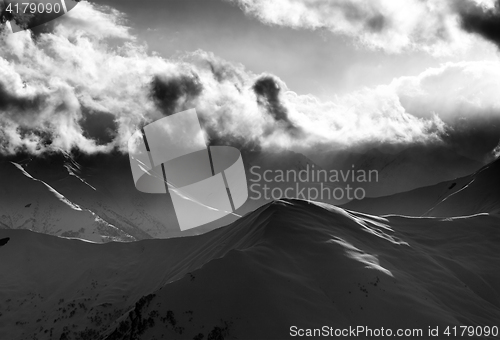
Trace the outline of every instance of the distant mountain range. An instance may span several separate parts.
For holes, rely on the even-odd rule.
[[[500,158],[469,175],[462,177],[442,182],[438,184],[384,197],[369,198],[359,201],[352,201],[342,206],[343,208],[372,214],[384,215],[389,214],[396,214],[412,216],[430,216],[439,217],[464,216],[485,213],[500,215]]]
[[[68,199],[62,193],[46,182],[32,176],[21,164],[13,162],[2,162],[0,166],[0,191],[2,198],[0,213],[0,226],[9,229],[27,229],[48,234],[69,237],[76,237],[92,241],[133,240],[131,236],[100,217],[99,214]]]
[[[230,216],[187,232],[180,232],[169,195],[142,193],[135,189],[127,156],[119,153],[93,155],[71,154],[60,152],[37,157],[26,155],[18,155],[14,157],[0,157],[0,228],[27,229],[53,235],[78,238],[104,243],[112,240],[125,241],[193,235],[200,234],[235,221],[238,216]],[[309,157],[293,151],[268,152],[242,150],[249,185],[255,178],[250,169],[256,166],[261,175],[265,170],[300,171],[305,169],[353,171],[377,170],[379,181],[372,183],[353,183],[358,187],[364,188],[368,196],[378,196],[388,193],[394,193],[425,184],[432,184],[478,170],[481,165],[447,150],[414,148],[397,153],[382,152],[374,149],[362,154],[325,154],[314,161]],[[274,197],[254,199],[255,194],[249,192],[251,198],[236,212],[242,216],[271,201]],[[352,183],[350,176],[345,183],[323,183],[318,180],[311,180],[306,183],[300,183],[301,188],[315,188],[326,187],[332,190]],[[325,196],[316,200],[338,205],[348,202],[347,196],[339,200]],[[295,187],[296,183],[274,183],[266,183],[271,189],[278,188],[282,192],[288,187]],[[291,191],[293,199],[297,191]]]
[[[3,172],[0,184],[2,192],[0,213],[2,226],[6,228],[23,228],[55,235],[88,239],[94,241],[120,240],[124,241],[158,237],[165,237],[169,235],[167,227],[177,222],[167,210],[166,195],[145,195],[135,189],[130,173],[130,168],[127,157],[121,155],[109,156],[82,157],[80,164],[70,154],[59,153],[42,157],[19,157],[15,160],[5,159],[1,164]],[[89,215],[88,219],[98,218],[102,225],[92,227],[81,215]],[[83,211],[77,211],[74,207],[78,207]]]
[[[320,166],[327,169],[348,169],[369,171],[374,170],[378,171],[379,178],[378,182],[367,183],[363,185],[367,192],[367,197],[375,197],[384,196],[438,183],[447,180],[467,175],[477,170],[485,164],[458,154],[452,148],[436,146],[414,146],[401,150],[382,150],[375,148],[359,153],[351,152],[325,153],[320,156],[310,157]]]

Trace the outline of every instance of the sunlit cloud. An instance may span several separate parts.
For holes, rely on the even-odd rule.
[[[167,59],[147,51],[147,47],[138,42],[125,25],[123,14],[111,9],[88,3],[82,3],[46,32],[38,34],[35,39],[28,31],[12,35],[2,31],[0,38],[3,47],[0,53],[0,119],[1,149],[3,153],[29,152],[38,153],[54,149],[70,150],[76,147],[85,153],[108,152],[116,149],[126,152],[128,140],[137,129],[166,115],[192,108],[196,109],[209,139],[213,142],[235,143],[239,146],[266,148],[284,148],[302,151],[325,149],[346,149],[381,144],[399,145],[453,143],[470,133],[459,124],[465,120],[474,120],[479,114],[487,124],[498,119],[499,105],[494,94],[499,90],[500,64],[495,62],[477,62],[446,64],[412,77],[403,77],[386,84],[339,96],[332,95],[331,101],[323,101],[314,96],[297,94],[278,76],[270,74],[254,74],[241,65],[225,61],[208,52],[196,51],[174,59]],[[83,17],[98,18],[99,25],[86,26]],[[470,86],[470,78],[474,78],[474,86]]]
[[[227,0],[239,5],[245,13],[267,24],[285,26],[298,29],[327,30],[334,34],[346,36],[363,48],[378,49],[391,53],[398,53],[406,51],[425,51],[437,56],[448,55],[467,50],[473,43],[473,38],[469,33],[476,33],[491,41],[497,43],[499,9],[497,0],[402,0],[398,1],[386,0],[365,1],[361,0],[279,0],[275,1],[257,0]]]

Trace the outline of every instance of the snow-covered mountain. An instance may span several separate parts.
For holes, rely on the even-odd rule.
[[[440,182],[467,175],[481,168],[483,164],[479,162],[458,154],[454,150],[444,147],[434,147],[414,146],[401,150],[381,150],[374,148],[358,153],[353,152],[343,153],[337,153],[327,152],[320,156],[310,157],[319,165],[327,169],[349,169],[367,171],[374,170],[378,171],[378,181],[374,181],[360,185],[365,188],[368,197],[379,197],[407,191],[417,188],[436,184]]]
[[[155,195],[142,193],[135,188],[132,178],[128,156],[119,153],[107,155],[72,155],[65,153],[58,153],[39,157],[31,157],[23,159],[20,163],[32,176],[49,184],[71,201],[96,213],[103,219],[137,240],[151,238],[157,238],[173,236],[180,234],[176,218],[173,214],[173,207],[167,195]]]
[[[128,156],[118,153],[92,156],[59,152],[38,157],[23,155],[0,158],[1,175],[0,182],[0,228],[22,228],[60,236],[80,238],[95,241],[119,240],[124,241],[183,236],[200,234],[235,221],[237,218],[279,197],[271,195],[276,187],[275,193],[284,193],[287,188],[291,188],[289,198],[311,198],[299,196],[300,190],[311,188],[321,193],[324,187],[327,192],[311,199],[337,205],[347,203],[347,197],[337,200],[330,195],[337,186],[341,188],[349,184],[350,176],[346,182],[331,183],[312,180],[301,182],[260,181],[255,190],[249,190],[250,198],[235,216],[230,215],[207,225],[184,232],[180,231],[169,195],[143,193],[136,190],[132,178]],[[420,179],[424,174],[422,166],[415,170],[421,175],[413,176],[411,170],[412,164],[416,164],[420,154],[415,151],[397,154],[389,154],[374,150],[360,157],[345,158],[344,171],[379,169],[379,183],[355,183],[355,187],[363,187],[368,195],[393,190],[398,191],[402,187],[397,183],[421,183]],[[256,183],[255,171],[262,175],[269,170],[273,179],[277,171],[288,172],[331,170],[317,164],[305,155],[291,151],[272,152],[243,150],[243,157],[250,186]],[[430,179],[449,178],[452,174],[442,169],[453,168],[462,169],[475,166],[452,155],[450,160],[445,159],[433,168],[428,164],[426,170]],[[416,203],[417,209],[426,208],[420,215],[432,207]],[[263,185],[268,185],[268,199],[264,197]],[[390,209],[395,209],[400,202],[395,202]],[[256,198],[259,193],[262,197]]]
[[[76,155],[60,152],[37,157],[31,156],[4,157],[0,162],[2,174],[0,185],[0,228],[21,228],[60,236],[75,237],[95,241],[106,241],[110,239],[125,241],[155,238],[164,238],[200,234],[235,221],[238,216],[228,216],[222,219],[192,230],[181,233],[169,195],[141,193],[135,188],[131,173],[128,156],[119,153],[103,155]],[[248,178],[252,178],[250,171],[251,166],[259,166],[261,175],[266,170],[293,170],[298,171],[314,164],[302,154],[292,152],[274,153],[257,152],[243,154]],[[243,215],[272,200],[271,199],[249,199],[245,205],[237,211],[239,215]],[[284,187],[296,184],[278,183],[267,183],[271,188]],[[76,211],[83,211],[80,215],[87,214],[92,217],[76,217]],[[318,183],[303,183],[302,186],[318,186]]]
[[[135,188],[131,173],[128,155],[116,154],[109,155],[77,156],[64,153],[57,153],[40,157],[18,156],[14,159],[5,157],[1,162],[2,172],[0,195],[0,214],[2,218],[0,228],[23,228],[60,236],[76,237],[94,241],[108,241],[112,235],[114,240],[124,241],[192,235],[201,233],[231,222],[235,220],[222,220],[217,224],[213,224],[181,233],[169,195],[141,193]],[[75,208],[98,218],[100,224],[110,226],[114,233],[100,226],[98,230],[82,217],[75,217]]]
[[[472,215],[481,213],[500,214],[500,158],[469,175],[444,182],[438,184],[384,197],[369,198],[359,201],[352,201],[342,206],[347,209],[374,214],[397,214],[413,216],[432,216],[439,217]]]
[[[26,229],[58,236],[80,238],[97,242],[115,240],[135,240],[132,236],[121,230],[103,219],[93,211],[68,199],[48,183],[32,176],[21,164],[13,162],[0,162],[0,195],[2,199],[0,207],[0,224],[2,228],[15,229]]]
[[[485,214],[464,218],[407,218],[398,216],[380,217],[347,211],[327,204],[286,199],[268,204],[229,225],[199,236],[160,240],[144,240],[140,242],[95,244],[20,230],[0,229],[0,339],[7,339],[236,339],[293,339],[291,327],[310,329],[323,327],[344,328],[362,325],[374,329],[423,329],[424,339],[429,326],[444,328],[463,325],[495,326],[500,318],[500,280],[498,243],[500,239],[500,217]],[[368,335],[362,334],[358,338],[369,339]]]

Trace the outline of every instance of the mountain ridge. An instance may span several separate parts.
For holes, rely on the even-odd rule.
[[[442,182],[435,185],[428,186],[392,195],[355,201],[342,205],[343,208],[377,215],[398,214],[410,216],[431,216],[438,217],[471,215],[483,213],[500,214],[500,159],[496,160],[482,167],[470,175]]]
[[[168,338],[191,339],[200,334],[205,338],[218,334],[226,338],[237,337],[243,339],[287,339],[290,325],[311,328],[326,325],[345,327],[362,324],[371,327],[421,327],[469,324],[490,325],[500,317],[500,275],[496,269],[500,258],[495,250],[500,239],[499,217],[483,215],[465,218],[429,218],[381,217],[348,211],[325,203],[296,200],[280,200],[265,205],[227,226],[199,235],[168,239],[145,240],[129,243],[95,244],[18,230],[0,230],[0,239],[9,237],[10,241],[0,249],[0,256],[11,260],[0,262],[0,271],[10,274],[0,282],[0,310],[4,321],[0,327],[0,337],[26,339],[36,332],[40,340],[64,336],[68,339],[141,339]],[[44,282],[42,287],[32,282]]]

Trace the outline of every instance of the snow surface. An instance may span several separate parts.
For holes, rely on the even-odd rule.
[[[20,164],[13,162],[1,162],[0,169],[2,176],[0,180],[0,195],[2,199],[0,207],[0,224],[1,228],[18,229],[25,229],[59,236],[86,239],[90,241],[99,242],[114,240],[134,240],[134,238],[103,219],[94,212],[73,202],[63,194],[45,181],[35,178]]]
[[[391,214],[396,214],[412,216],[424,216],[445,217],[464,216],[484,213],[500,215],[500,159],[487,165],[470,175],[452,180],[402,193],[383,197],[369,198],[359,201],[352,201],[342,206],[347,209],[380,215]]]
[[[477,325],[498,325],[500,318],[500,274],[499,267],[500,217],[488,214],[459,218],[410,218],[399,216],[381,217],[349,211],[328,204],[293,200],[286,200],[267,204],[230,225],[198,236],[161,240],[145,240],[136,242],[96,244],[35,233],[25,230],[0,229],[0,239],[10,237],[9,242],[0,248],[0,339],[202,339],[244,339],[288,339],[291,325],[305,328],[358,326],[426,329],[430,326]]]

